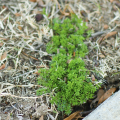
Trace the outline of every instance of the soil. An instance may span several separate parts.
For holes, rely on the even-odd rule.
[[[48,25],[49,19],[58,18],[62,21],[72,13],[76,14],[78,17],[83,19],[86,23],[90,30],[92,30],[92,34],[91,37],[85,40],[85,43],[88,47],[89,52],[84,59],[87,68],[91,71],[90,76],[92,80],[96,79],[98,82],[102,82],[102,86],[99,90],[95,92],[93,99],[89,100],[84,104],[80,106],[74,106],[71,114],[77,112],[75,111],[80,111],[77,119],[80,120],[88,114],[98,106],[99,99],[95,99],[101,94],[98,94],[101,89],[105,92],[114,87],[115,87],[117,92],[119,89],[120,81],[120,32],[119,34],[120,28],[120,1],[118,0],[53,0],[32,0],[24,2],[18,0],[17,2],[9,0],[6,2],[2,0],[0,3],[0,68],[0,109],[1,107],[0,116],[1,120],[11,119],[17,120],[21,119],[26,120],[45,120],[52,119],[61,120],[67,118],[68,116],[61,112],[57,111],[56,106],[50,104],[50,98],[49,94],[47,95],[37,96],[36,92],[41,86],[37,84],[37,80],[39,75],[38,70],[41,68],[47,68],[51,59],[51,55],[46,52],[46,43],[50,41],[50,39],[53,35],[52,30],[49,29]],[[44,12],[47,15],[42,16],[40,15]],[[105,94],[103,93],[101,96]]]

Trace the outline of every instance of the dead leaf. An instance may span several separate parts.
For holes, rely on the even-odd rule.
[[[43,120],[43,115],[42,115],[39,120]]]
[[[92,73],[91,77],[92,81],[95,81],[95,77]]]
[[[113,94],[116,90],[116,88],[112,88],[110,89],[106,92],[104,94],[99,100],[98,103],[98,105],[103,102]]]
[[[30,2],[36,2],[36,0],[30,0]]]
[[[99,100],[105,92],[103,89],[99,89],[99,90],[97,94],[97,100]]]
[[[114,31],[109,33],[102,39],[104,40],[112,36],[115,36],[117,33],[117,31]]]
[[[35,74],[39,75],[41,74],[37,71],[34,73],[32,74]]]
[[[73,52],[73,57],[75,57],[75,52]]]
[[[3,45],[2,41],[0,44],[0,47],[4,46]]]
[[[64,10],[62,12],[59,2],[56,0],[55,0],[58,5],[58,7],[61,13],[66,16],[70,16],[70,13],[74,13],[70,6],[67,4],[65,6]],[[66,12],[67,9],[69,12]]]
[[[77,111],[75,112],[68,117],[63,120],[71,120],[77,117],[77,118],[82,118],[84,117],[81,117],[79,113],[80,113],[82,111]],[[79,117],[78,117],[78,113],[79,115]]]
[[[109,26],[105,24],[103,27],[105,30],[108,29]]]
[[[22,15],[19,13],[15,13],[16,18],[17,17]]]
[[[3,52],[5,53],[1,56],[0,60],[4,60],[7,56],[7,52]],[[6,65],[6,62],[0,66],[0,70],[4,69]]]
[[[1,56],[1,60],[5,59],[7,55],[7,52],[3,52],[5,53]]]
[[[22,27],[20,26],[17,27],[19,28],[17,29],[22,30]]]
[[[5,9],[6,7],[7,6],[3,5],[2,8]]]
[[[110,0],[111,3],[116,0]]]
[[[96,104],[97,100],[98,102],[99,100],[103,95],[105,93],[103,89],[99,89],[99,90],[97,94],[97,98],[92,101],[90,105],[91,109],[93,105],[95,107],[96,106],[97,108]]]
[[[106,57],[102,54],[100,54],[99,56],[100,58],[104,58]]]
[[[8,40],[8,38],[0,38],[0,40]]]
[[[0,70],[4,69],[6,65],[6,63],[4,64],[1,66],[0,65]]]

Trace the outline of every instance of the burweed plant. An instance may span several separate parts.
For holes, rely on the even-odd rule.
[[[89,70],[86,69],[84,61],[82,59],[86,54],[88,51],[86,44],[85,45],[83,41],[86,39],[83,35],[86,33],[88,38],[91,32],[87,30],[87,27],[85,22],[84,22],[76,16],[72,15],[71,19],[67,18],[65,19],[63,23],[62,22],[61,24],[59,20],[54,20],[54,22],[51,26],[53,30],[54,34],[50,42],[47,43],[46,50],[49,54],[53,54],[52,60],[50,63],[50,68],[48,69],[40,69],[39,71],[40,75],[38,79],[38,84],[45,86],[47,87],[42,89],[42,88],[37,91],[37,94],[40,95],[46,93],[51,93],[51,102],[52,104],[56,104],[59,111],[64,111],[66,115],[67,114],[70,114],[72,106],[79,105],[84,103],[89,99],[93,97],[95,91],[99,88],[100,84],[94,84],[92,83],[90,78],[88,78],[89,74]],[[54,92],[50,92],[53,91],[54,89]]]

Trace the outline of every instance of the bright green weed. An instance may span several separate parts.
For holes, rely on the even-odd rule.
[[[86,54],[88,51],[87,47],[84,43],[85,38],[83,36],[84,33],[90,34],[90,31],[87,31],[87,27],[85,23],[80,19],[76,16],[75,15],[70,18],[72,19],[66,18],[63,23],[55,19],[54,22],[51,26],[53,30],[54,34],[53,38],[51,40],[47,45],[46,51],[50,54],[53,54],[52,60],[50,64],[50,69],[39,69],[40,75],[38,79],[38,84],[45,86],[46,86],[46,89],[39,89],[37,92],[38,96],[39,95],[46,93],[50,93],[54,88],[54,97],[51,93],[51,99],[52,97],[51,103],[56,104],[59,111],[63,111],[67,114],[70,114],[71,110],[71,106],[79,105],[84,103],[89,99],[93,97],[94,93],[99,87],[99,85],[96,85],[92,84],[91,80],[87,77],[89,74],[88,70],[85,68],[85,64],[83,60],[82,59]]]

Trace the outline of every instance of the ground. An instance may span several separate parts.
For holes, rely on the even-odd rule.
[[[10,119],[16,120],[21,119],[27,120],[40,118],[40,120],[45,119],[64,119],[66,116],[62,113],[58,112],[55,105],[50,105],[50,99],[49,95],[36,96],[36,90],[40,87],[44,87],[37,84],[37,79],[39,75],[38,70],[42,68],[48,67],[46,63],[50,62],[50,57],[46,51],[46,44],[50,39],[53,35],[53,32],[48,26],[49,19],[58,18],[63,21],[65,17],[69,17],[70,13],[74,13],[85,21],[87,25],[92,31],[91,37],[84,41],[88,48],[89,52],[84,59],[87,68],[92,71],[91,76],[92,81],[97,78],[98,82],[102,79],[103,85],[100,90],[97,91],[93,99],[88,101],[85,105],[73,107],[73,112],[76,112],[78,110],[82,110],[85,112],[81,113],[84,117],[87,110],[88,112],[98,106],[96,104],[100,99],[96,100],[96,97],[100,91],[104,91],[102,95],[104,95],[104,92],[114,87],[115,88],[112,92],[119,89],[120,63],[120,38],[119,40],[120,32],[120,4],[119,0],[68,0],[34,0],[22,1],[9,0],[6,2],[1,0],[0,5],[0,69],[0,107],[1,109],[0,114],[1,120]],[[42,14],[43,12],[46,13],[41,20],[35,18],[36,14]],[[96,75],[92,70],[99,71],[99,75]]]

